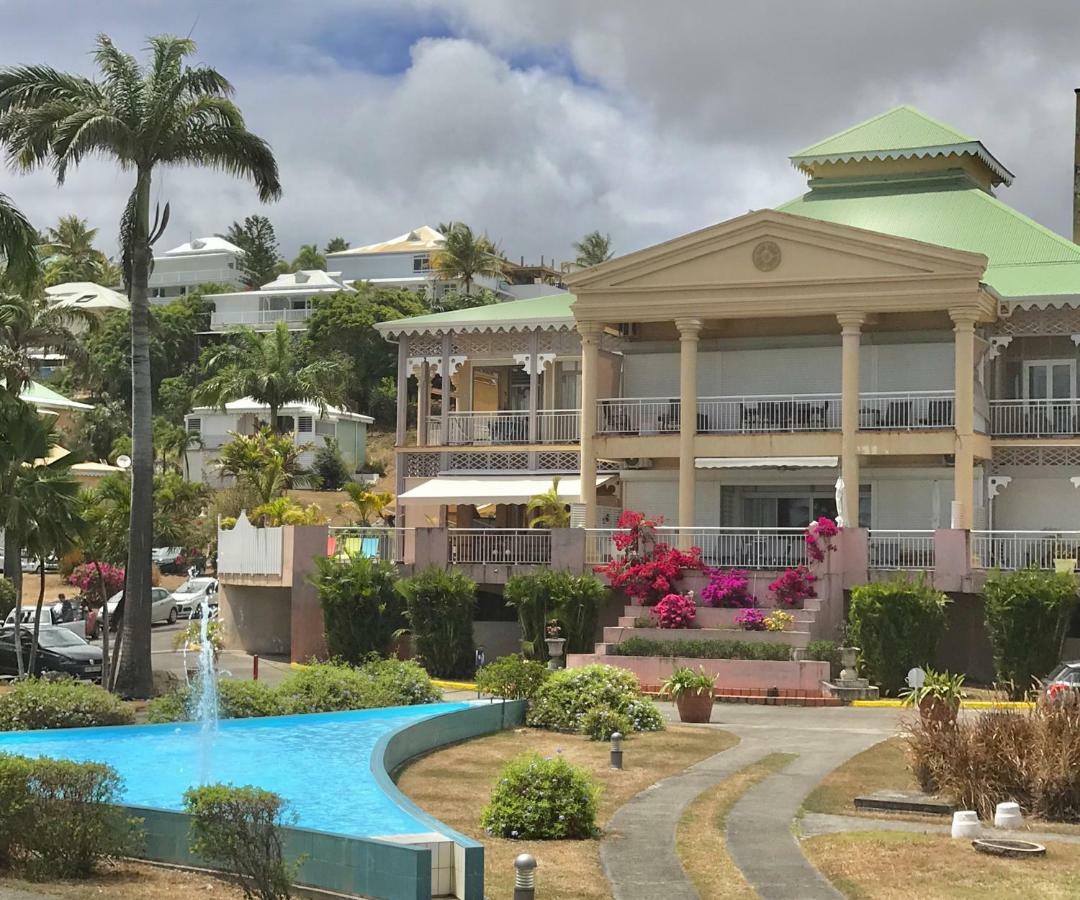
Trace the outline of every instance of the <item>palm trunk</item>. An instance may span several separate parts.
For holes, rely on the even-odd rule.
[[[112,674],[112,679],[108,682],[103,681],[103,685],[107,686],[109,690],[115,690],[117,674],[119,670],[119,662],[121,655],[123,643],[123,630],[121,626],[123,621],[123,613],[126,605],[128,578],[125,570],[125,577],[119,602],[117,606],[116,614],[118,624],[116,638],[112,651],[111,660],[109,670]]]
[[[30,673],[34,673],[38,647],[40,626],[42,615],[46,581],[44,557],[40,561],[40,580],[29,658],[28,669]]]
[[[150,257],[149,226],[150,171],[141,167],[138,171],[135,220],[132,253],[132,273],[130,294],[131,320],[132,410],[132,476],[128,563],[126,570],[128,588],[122,622],[125,649],[116,674],[116,689],[123,697],[150,698],[153,686],[150,631],[151,609],[151,549],[153,525],[152,501],[154,456],[152,433],[151,378],[149,355],[150,315],[147,295]]]
[[[279,436],[281,434],[279,421],[278,420],[278,414],[279,406],[274,403],[269,403],[270,428],[272,433]]]
[[[17,627],[21,622],[22,594],[21,547],[13,529],[9,527],[4,530],[4,574],[13,585],[15,592],[15,622]],[[25,673],[24,660],[22,651],[21,628],[15,627],[14,636],[16,654],[17,674],[21,676]]]
[[[98,592],[101,600],[99,620],[102,634],[102,686],[110,685],[109,648],[109,618],[107,605],[108,601],[108,594],[99,563],[95,560],[94,564],[97,576]]]

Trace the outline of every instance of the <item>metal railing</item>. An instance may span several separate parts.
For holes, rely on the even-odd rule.
[[[522,529],[448,528],[449,559],[452,564],[503,564],[546,565],[551,563],[551,534],[549,530],[537,529]]]
[[[614,541],[614,536],[621,530],[613,528],[586,528],[585,562],[590,565],[607,563],[618,554]]]
[[[522,444],[530,442],[529,410],[506,410],[502,411],[469,411],[451,412],[448,417],[448,445],[503,444]],[[580,426],[580,410],[537,410],[537,425],[536,444],[570,444],[579,442]],[[440,416],[431,416],[427,419],[429,445],[443,445],[442,420]]]
[[[253,526],[243,510],[232,529],[218,528],[218,548],[217,569],[218,575],[265,576],[280,576],[282,572],[283,542],[283,527],[260,527]]]
[[[283,321],[289,324],[300,324],[305,322],[312,314],[314,310],[309,308],[302,309],[284,309],[250,310],[214,312],[211,317],[211,328],[216,329],[235,325],[240,326],[258,327],[264,325],[275,325],[278,321]]]
[[[657,540],[682,549],[697,547],[701,550],[701,558],[708,566],[753,569],[780,569],[808,564],[804,528],[700,527],[681,529],[677,527],[662,526],[656,529]],[[586,533],[586,564],[604,564],[619,554],[613,538],[621,529],[603,528],[587,528]]]
[[[697,432],[702,433],[750,433],[773,432],[838,431],[841,426],[841,394],[783,394],[713,397],[699,398],[697,404]]]
[[[873,569],[906,570],[932,570],[935,565],[935,538],[933,530],[893,530],[871,529],[869,533],[868,542],[869,567]]]
[[[150,274],[148,288],[193,284],[234,284],[237,279],[237,270],[224,265],[216,268],[184,270],[172,272],[167,271],[159,264],[155,271]]]
[[[678,398],[610,398],[597,400],[597,432],[603,434],[640,434],[675,433],[679,431],[680,407]]]
[[[975,530],[971,532],[971,547],[974,567],[982,569],[998,568],[1012,570],[1030,567],[1049,570],[1060,568],[1070,571],[1074,570],[1080,554],[1080,531],[985,531]]]
[[[571,444],[578,443],[580,438],[580,409],[543,409],[538,411],[538,439],[540,443],[551,444]]]
[[[328,555],[337,556],[346,554],[399,563],[406,561],[407,539],[410,532],[415,532],[415,528],[368,526],[351,526],[339,527],[335,526],[329,529],[330,546],[328,546]]]
[[[952,428],[955,420],[954,405],[954,391],[920,391],[859,393],[859,429],[864,430],[922,430]]]
[[[990,400],[990,433],[994,436],[1038,437],[1049,436],[1072,436],[1080,433],[1080,399],[1011,399],[1011,400]]]

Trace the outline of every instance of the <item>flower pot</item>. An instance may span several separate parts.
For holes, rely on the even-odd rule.
[[[563,638],[545,638],[549,657],[548,668],[554,670],[562,667],[561,660],[564,654],[564,646],[567,640]]]
[[[675,700],[681,722],[688,723],[706,723],[710,721],[714,703],[714,693],[710,690],[703,693],[689,692],[680,694]]]
[[[960,706],[959,698],[946,699],[933,696],[923,696],[918,703],[921,719],[924,725],[951,726],[955,724]]]
[[[856,665],[859,648],[855,647],[842,647],[838,648],[840,656],[842,669],[840,676],[840,680],[852,680],[857,678],[857,674]]]

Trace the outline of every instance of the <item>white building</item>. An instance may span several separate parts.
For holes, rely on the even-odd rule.
[[[270,330],[280,321],[285,321],[291,330],[302,330],[313,309],[313,299],[323,294],[330,294],[353,289],[341,281],[341,273],[318,270],[303,270],[293,273],[285,273],[263,285],[260,289],[209,295],[205,296],[215,307],[211,320],[211,330],[223,331],[231,327],[243,326],[261,330]]]
[[[323,444],[325,438],[336,438],[343,458],[349,471],[356,472],[366,463],[367,428],[374,421],[371,417],[333,407],[321,411],[316,403],[298,402],[285,405],[277,412],[281,432],[290,435],[296,444],[305,448],[300,455],[300,463],[307,468],[313,464],[315,453]],[[185,424],[193,443],[186,453],[189,479],[218,486],[224,483],[214,466],[220,448],[237,434],[248,435],[269,423],[269,407],[250,398],[225,403],[225,408],[197,407],[185,417]]]
[[[192,292],[199,286],[205,284],[222,284],[239,287],[243,285],[240,261],[242,249],[220,237],[203,237],[193,239],[154,258],[149,284],[151,302],[165,303]]]

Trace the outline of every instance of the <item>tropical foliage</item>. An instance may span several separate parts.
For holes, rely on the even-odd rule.
[[[222,237],[243,251],[240,263],[244,282],[249,288],[257,288],[273,280],[282,262],[273,225],[267,217],[258,214],[247,216],[242,223],[233,222]]]
[[[433,676],[445,678],[459,677],[472,674],[475,664],[473,634],[473,624],[476,602],[476,584],[458,570],[431,567],[399,582],[399,588],[406,600],[405,614],[416,657]]]
[[[439,277],[448,281],[460,281],[466,294],[470,294],[475,280],[480,277],[499,278],[503,275],[503,262],[496,246],[484,235],[477,235],[467,224],[455,222],[445,235],[445,246],[431,257],[432,267]]]
[[[531,518],[529,524],[531,528],[568,528],[570,524],[570,514],[568,504],[559,496],[558,487],[561,479],[557,476],[552,479],[552,486],[546,491],[531,498],[528,502],[526,510]]]
[[[405,601],[397,586],[397,569],[393,563],[347,552],[333,557],[315,557],[316,573],[313,580],[318,590],[322,610],[328,650],[331,656],[355,664],[362,662],[371,653],[385,654],[390,650],[394,637],[405,625]]]
[[[614,256],[610,234],[604,234],[596,230],[585,235],[581,240],[573,245],[577,255],[576,264],[583,267],[597,265],[610,259]]]

